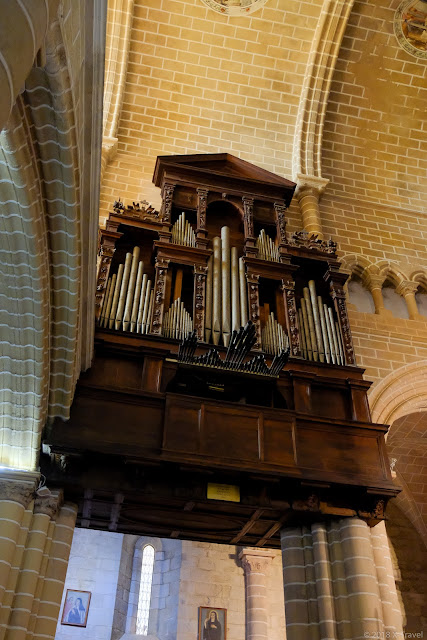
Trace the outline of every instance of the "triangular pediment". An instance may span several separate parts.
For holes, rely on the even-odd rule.
[[[201,154],[162,156],[157,158],[153,181],[159,187],[164,169],[168,167],[181,167],[212,175],[239,178],[246,181],[251,181],[266,184],[282,186],[286,189],[294,189],[296,184],[282,177],[268,171],[228,153],[222,153],[218,154]]]

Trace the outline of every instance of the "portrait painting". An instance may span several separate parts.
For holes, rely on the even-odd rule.
[[[226,640],[226,609],[209,607],[199,607],[199,635],[198,640]]]
[[[91,594],[92,592],[68,589],[67,588],[61,620],[61,624],[66,625],[86,627]]]

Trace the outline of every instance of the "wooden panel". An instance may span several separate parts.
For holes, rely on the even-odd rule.
[[[175,451],[189,453],[199,453],[200,447],[200,422],[201,402],[194,399],[167,393],[164,427],[163,448],[169,451]]]
[[[85,373],[81,375],[80,384],[94,384],[97,386],[113,387],[119,389],[126,389],[135,390],[142,389],[142,381],[143,359],[135,360],[130,360],[115,356],[97,356],[92,367]]]
[[[337,426],[328,428],[325,424],[321,429],[298,424],[297,435],[297,446],[298,464],[300,468],[311,469],[321,472],[325,479],[335,476],[337,481],[341,477],[351,478],[354,482],[363,480],[367,478],[372,482],[384,480],[385,476],[379,444],[380,435],[373,432],[366,432],[360,430]]]
[[[260,411],[247,408],[241,410],[237,407],[228,407],[205,404],[204,419],[202,425],[202,431],[201,452],[206,455],[220,458],[247,461],[259,461],[259,425]]]
[[[313,414],[330,418],[337,418],[345,420],[351,419],[350,408],[350,392],[346,389],[342,390],[340,389],[317,385],[312,384],[311,389],[311,411]]]
[[[74,400],[69,423],[56,422],[55,435],[55,441],[62,446],[70,445],[81,449],[95,450],[116,453],[125,451],[129,454],[137,454],[138,450],[148,450],[160,453],[163,419],[163,406],[159,403],[149,402],[144,398],[143,402],[118,402],[108,398],[107,394],[102,394],[103,397],[97,398],[80,394]]]
[[[291,420],[288,422],[282,419],[272,418],[264,418],[264,460],[266,463],[282,465],[288,467],[295,467],[294,439],[293,434],[293,425]]]

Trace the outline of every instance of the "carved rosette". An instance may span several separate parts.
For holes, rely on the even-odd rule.
[[[205,296],[206,286],[207,266],[194,265],[194,292],[195,290],[194,301],[193,326],[199,341],[204,341],[205,310]]]
[[[162,220],[166,223],[170,223],[171,221],[172,204],[175,185],[168,183],[163,184],[162,196],[162,200],[161,215]]]
[[[166,286],[167,276],[169,261],[168,259],[160,258],[156,258],[156,262],[155,266],[156,270],[153,311],[151,329],[151,333],[157,335],[161,335]]]
[[[250,197],[243,196],[242,200],[244,209],[244,230],[245,238],[254,238],[253,215],[253,211],[254,199]]]
[[[320,239],[317,234],[311,234],[304,230],[292,233],[287,242],[290,246],[306,249],[310,251],[318,251],[330,255],[336,255],[337,243],[331,239],[327,241]]]
[[[297,319],[297,311],[295,297],[295,284],[293,280],[287,280],[282,282],[282,288],[284,295],[285,310],[287,319],[287,323],[288,335],[290,343],[290,352],[292,356],[296,356],[300,355],[300,340]]]
[[[110,270],[112,260],[115,250],[114,246],[102,245],[100,249],[100,262],[97,280],[95,305],[96,309],[96,319],[98,319],[100,314],[103,302]]]
[[[261,349],[261,329],[259,311],[259,275],[250,273],[251,274],[247,274],[248,291],[249,309],[250,320],[252,321],[256,328],[256,342],[254,346],[255,349]]]
[[[197,229],[204,230],[206,229],[206,218],[207,204],[208,190],[201,188],[197,188],[198,199],[197,208]]]
[[[275,202],[274,207],[276,215],[276,220],[277,232],[279,240],[279,244],[287,244],[286,231],[286,219],[285,217],[286,205]]]
[[[331,295],[334,301],[336,310],[339,320],[343,341],[345,353],[346,364],[350,365],[354,365],[355,361],[352,338],[348,316],[346,302],[346,298],[344,289],[332,281],[330,283],[331,291]]]

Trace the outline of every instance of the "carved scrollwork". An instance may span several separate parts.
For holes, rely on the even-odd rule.
[[[259,311],[259,274],[248,273],[247,275],[250,319],[256,327],[256,331],[257,341],[254,348],[260,348],[261,342],[261,331]]]
[[[294,289],[295,291],[295,284],[293,280],[283,281],[282,288],[285,295],[285,301],[288,320],[288,329],[292,356],[298,356],[300,353],[300,340],[297,319],[297,312]]]
[[[113,210],[116,215],[123,215],[141,220],[148,220],[153,218],[157,218],[160,216],[160,212],[155,209],[148,201],[144,200],[140,202],[134,202],[125,206],[119,197],[119,200],[113,202]]]
[[[156,270],[154,301],[151,332],[154,334],[161,335],[163,313],[166,285],[167,275],[169,260],[162,258],[157,258],[155,266]]]
[[[280,243],[286,244],[287,240],[286,235],[286,220],[285,216],[286,206],[283,204],[278,203],[274,203],[274,208],[276,213],[277,223],[277,227]]]
[[[254,199],[250,197],[245,196],[244,195],[242,199],[244,208],[244,230],[246,238],[254,238],[253,215],[253,209]]]
[[[173,184],[165,183],[163,187],[162,196],[161,219],[166,223],[170,223],[171,219],[172,205],[174,191],[175,185]]]
[[[197,188],[198,199],[197,212],[197,227],[202,230],[206,229],[206,220],[207,202],[208,190],[201,188]]]
[[[204,340],[205,308],[205,294],[207,270],[206,266],[195,265],[194,268],[195,290],[194,315],[194,329],[196,332],[198,340]]]
[[[307,249],[311,251],[315,250],[323,253],[336,255],[337,243],[331,239],[326,241],[318,238],[317,234],[309,234],[307,231],[303,230],[302,231],[298,231],[291,234],[287,241],[288,245],[290,246]]]

